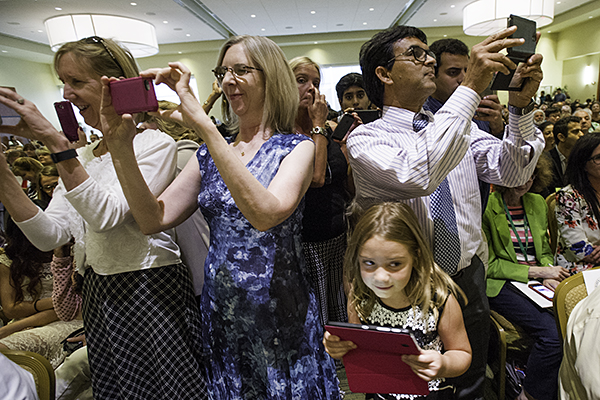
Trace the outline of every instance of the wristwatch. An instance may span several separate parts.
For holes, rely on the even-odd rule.
[[[75,149],[71,149],[56,153],[51,153],[50,155],[52,160],[55,164],[69,159],[75,158],[79,155],[78,154]]]
[[[509,112],[515,115],[517,115],[521,116],[526,115],[533,111],[534,107],[535,108],[536,104],[534,100],[531,100],[529,104],[526,107],[522,108],[513,106],[509,104],[508,107]]]
[[[318,134],[323,136],[329,140],[331,139],[331,130],[318,126],[312,129],[310,133],[311,135]]]

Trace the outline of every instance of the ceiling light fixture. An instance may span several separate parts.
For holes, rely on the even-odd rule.
[[[253,14],[252,13],[251,18],[256,18],[256,16],[257,15]]]
[[[92,36],[115,39],[129,49],[135,57],[145,57],[157,54],[159,50],[154,26],[148,22],[126,17],[107,15],[79,14],[75,15],[65,15],[49,18],[44,22],[51,49],[55,52],[65,43]]]
[[[312,14],[316,14],[316,11],[313,10],[309,12]]]
[[[369,11],[374,11],[374,8],[369,8]]]
[[[538,28],[545,26],[552,23],[554,15],[554,0],[479,0],[465,6],[463,10],[463,30],[466,35],[477,36],[487,36],[507,27],[506,21],[510,14],[516,15],[536,21]]]

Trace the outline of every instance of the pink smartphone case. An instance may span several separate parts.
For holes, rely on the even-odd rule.
[[[389,393],[429,395],[428,384],[416,375],[407,364],[402,361],[401,356],[405,354],[421,354],[414,339],[410,334],[361,329],[361,325],[352,324],[356,327],[345,327],[351,324],[334,323],[338,326],[329,324],[325,326],[326,330],[344,340],[348,340],[356,344],[357,348],[348,352],[343,358],[349,385],[351,391],[357,393]]]
[[[121,115],[127,113],[131,114],[135,113],[158,110],[158,104],[155,93],[154,87],[151,80],[140,77],[133,77],[135,78],[124,79],[117,81],[110,82],[110,88],[112,100],[112,104],[116,112]]]
[[[75,142],[79,140],[78,130],[79,126],[74,113],[71,103],[68,101],[63,101],[61,102],[55,102],[54,105],[57,115],[59,119],[62,130],[64,134],[71,142]]]

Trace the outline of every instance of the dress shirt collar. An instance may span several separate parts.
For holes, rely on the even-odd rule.
[[[382,120],[391,125],[396,126],[402,129],[413,130],[413,121],[416,115],[417,114],[407,109],[391,106],[383,106]],[[426,116],[430,123],[434,120],[433,114],[429,111],[425,110],[422,107],[420,113]]]

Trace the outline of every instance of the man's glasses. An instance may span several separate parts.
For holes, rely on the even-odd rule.
[[[594,156],[589,159],[588,161],[590,161],[594,163],[596,165],[600,165],[600,154],[595,156]]]
[[[211,71],[213,72],[220,85],[221,84],[227,72],[230,71],[236,79],[237,78],[242,77],[253,70],[262,71],[262,69],[249,66],[242,64],[236,64],[232,67],[220,66]]]
[[[392,61],[396,61],[398,57],[403,56],[413,56],[416,61],[423,63],[427,62],[427,56],[429,56],[436,60],[435,54],[430,50],[426,50],[418,46],[413,45],[406,51],[402,53],[396,55],[388,61],[388,64],[392,62]]]
[[[105,42],[103,38],[96,36],[93,36],[83,39],[85,44],[98,44],[102,45],[108,54],[114,62],[118,67],[122,74],[121,76],[125,77],[126,76],[124,70],[121,65],[118,61],[114,54],[109,48]]]
[[[57,187],[58,183],[54,183],[52,184],[44,185],[41,187],[45,190],[49,190],[47,191],[55,189]]]

